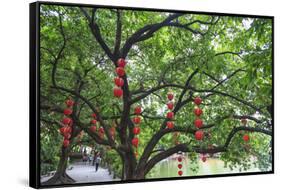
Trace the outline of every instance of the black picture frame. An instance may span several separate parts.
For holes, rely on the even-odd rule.
[[[147,182],[155,181],[176,180],[205,178],[222,177],[244,176],[249,175],[270,174],[274,174],[274,17],[272,16],[226,13],[204,12],[198,11],[176,10],[166,9],[146,8],[132,7],[100,5],[69,3],[55,2],[42,1],[38,2],[30,3],[30,24],[30,37],[29,35],[30,43],[30,79],[29,86],[30,84],[29,95],[30,93],[29,102],[30,100],[29,109],[30,109],[29,116],[30,129],[29,130],[29,168],[29,185],[34,188],[49,188],[62,187],[85,186],[91,185],[114,184],[126,183]],[[162,178],[152,179],[117,181],[103,182],[83,183],[73,184],[55,185],[46,185],[42,186],[40,183],[40,115],[40,45],[40,5],[53,5],[82,7],[90,7],[110,9],[135,10],[144,11],[164,12],[183,13],[205,14],[209,15],[228,16],[271,19],[272,21],[272,151],[272,171],[260,172],[236,173],[197,176]]]

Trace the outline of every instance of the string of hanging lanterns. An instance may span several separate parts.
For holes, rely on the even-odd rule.
[[[142,110],[141,106],[136,106],[138,107],[135,107],[134,111],[135,117],[133,119],[134,126],[133,131],[134,137],[131,142],[132,144],[135,148],[135,156],[138,157],[138,152],[139,140],[138,135],[140,134],[141,130],[140,126],[141,120],[140,113],[141,115]]]
[[[119,98],[121,98],[123,96],[123,92],[122,88],[124,84],[124,80],[122,78],[125,74],[126,73],[125,70],[126,63],[125,59],[121,58],[119,58],[117,62],[117,66],[119,67],[116,67],[115,71],[117,75],[118,76],[114,78],[115,88],[114,86],[113,91],[114,97]]]
[[[73,121],[70,117],[73,112],[72,108],[75,102],[70,99],[69,99],[65,101],[67,108],[64,109],[63,113],[64,115],[62,120],[62,124],[63,126],[58,130],[60,130],[60,134],[64,137],[63,142],[63,144],[62,142],[64,148],[68,147],[70,143],[70,139],[72,135],[73,127],[72,129]]]
[[[194,113],[196,118],[195,118],[194,122],[194,126],[198,129],[195,133],[194,136],[195,134],[195,139],[199,141],[202,140],[203,140],[204,136],[204,131],[199,129],[203,126],[203,120],[199,117],[203,114],[203,110],[200,107],[201,102],[202,104],[202,99],[199,97],[195,97],[194,99],[194,103],[196,106],[194,109]]]

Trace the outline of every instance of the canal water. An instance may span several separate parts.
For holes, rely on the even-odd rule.
[[[182,167],[183,175],[181,176],[186,176],[207,175],[219,174],[234,173],[240,173],[239,168],[235,168],[232,170],[228,167],[224,167],[224,162],[220,160],[217,158],[209,158],[204,162],[199,158],[197,162],[198,163],[193,163],[186,157],[185,156],[182,162]],[[177,167],[179,163],[176,158],[169,158],[164,160],[160,162],[150,171],[146,177],[147,178],[159,178],[174,177],[178,177],[178,167]],[[260,171],[259,169],[252,166],[252,168],[248,170],[242,172],[255,172]],[[196,172],[192,169],[197,168]]]

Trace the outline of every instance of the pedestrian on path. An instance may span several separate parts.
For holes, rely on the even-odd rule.
[[[94,152],[92,165],[94,166],[95,165],[96,159],[99,153],[96,149]]]
[[[101,159],[100,155],[98,155],[95,161],[96,167],[96,173],[98,171],[99,165],[101,161]]]
[[[91,164],[93,160],[93,157],[90,153],[88,156],[89,165],[91,165]]]

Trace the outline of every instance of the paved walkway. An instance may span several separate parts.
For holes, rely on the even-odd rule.
[[[76,181],[76,183],[95,182],[112,181],[116,181],[121,179],[113,179],[113,175],[111,174],[110,176],[108,170],[100,167],[99,168],[97,172],[95,171],[95,167],[91,165],[82,163],[77,163],[73,165],[70,165],[66,172],[71,177]],[[48,179],[52,177],[53,176],[49,176],[47,177],[43,177],[41,178],[41,182],[47,181]]]

